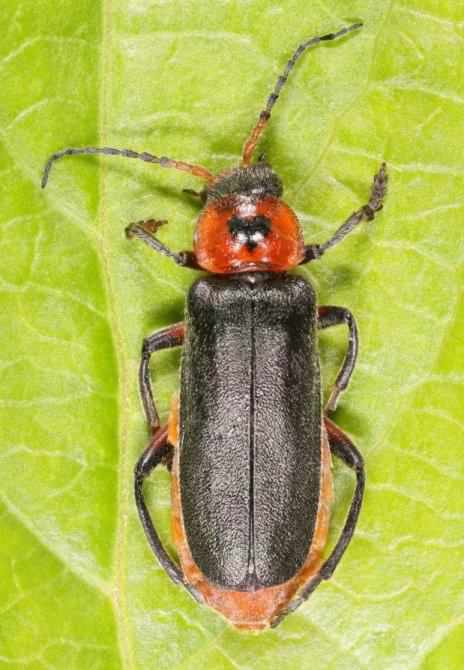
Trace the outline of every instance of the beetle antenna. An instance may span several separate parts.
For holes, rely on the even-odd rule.
[[[166,168],[172,168],[187,172],[208,182],[212,181],[214,177],[207,169],[201,166],[171,159],[165,156],[158,157],[146,152],[141,153],[127,149],[119,149],[108,147],[84,147],[80,148],[67,148],[52,154],[46,163],[44,169],[40,186],[44,189],[47,184],[49,176],[53,163],[66,156],[89,154],[97,154],[112,155],[138,159],[151,163],[154,163]]]
[[[279,77],[274,88],[267,101],[266,106],[261,112],[257,122],[250,134],[244,146],[242,158],[242,165],[246,166],[250,165],[254,151],[262,133],[267,125],[270,118],[272,109],[278,98],[282,89],[288,78],[290,73],[300,56],[309,48],[321,42],[334,40],[363,26],[362,21],[343,28],[337,32],[314,37],[299,45],[293,55],[287,63],[283,72]]]

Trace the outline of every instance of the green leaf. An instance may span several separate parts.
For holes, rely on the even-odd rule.
[[[373,669],[430,670],[463,667],[464,586],[462,537],[464,461],[463,226],[464,10],[461,3],[432,0],[392,2],[326,0],[309,6],[304,0],[205,2],[134,0],[21,3],[3,0],[0,62],[2,89],[0,105],[2,197],[0,295],[1,354],[0,399],[1,453],[0,668],[51,669],[223,669],[340,670]],[[145,150],[199,163],[216,172],[237,163],[244,140],[292,49],[302,40],[361,18],[366,23],[361,33],[311,51],[299,63],[281,97],[261,147],[286,184],[286,199],[300,215],[307,241],[323,241],[366,199],[373,174],[384,158],[388,163],[391,187],[383,213],[303,273],[317,285],[321,303],[346,305],[358,318],[362,341],[358,369],[336,415],[337,422],[352,435],[367,461],[367,493],[357,533],[336,574],[276,630],[254,635],[236,632],[220,616],[198,605],[171,583],[154,560],[137,519],[132,496],[132,469],[147,440],[137,386],[137,368],[142,337],[181,318],[186,292],[195,275],[123,236],[126,223],[149,217],[170,219],[161,237],[176,250],[190,247],[198,206],[180,190],[199,187],[195,178],[126,159],[71,158],[57,163],[45,193],[38,187],[43,162],[57,148],[97,144]],[[178,382],[178,351],[155,356],[155,389],[163,419]],[[324,378],[328,388],[344,353],[346,332],[321,337]],[[154,476],[153,503],[169,547],[169,479],[166,473]],[[336,539],[352,490],[352,476],[336,463],[337,498],[331,538]]]

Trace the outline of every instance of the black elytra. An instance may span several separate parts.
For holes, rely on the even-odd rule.
[[[186,337],[183,350],[180,404],[180,482],[183,517],[188,541],[195,562],[209,580],[218,586],[242,590],[276,585],[290,579],[304,563],[313,535],[319,496],[321,433],[321,403],[319,366],[316,345],[317,314],[315,293],[310,284],[300,277],[257,272],[229,278],[211,277],[198,280],[189,291],[186,313]]]

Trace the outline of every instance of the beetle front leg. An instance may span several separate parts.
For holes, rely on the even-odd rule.
[[[340,536],[336,544],[328,558],[323,564],[316,575],[312,577],[296,598],[275,618],[270,626],[275,627],[289,614],[297,609],[300,605],[304,603],[322,581],[330,579],[348,546],[353,536],[357,523],[363,499],[365,484],[364,462],[360,453],[345,433],[328,418],[324,418],[324,422],[331,452],[345,463],[356,475],[356,485],[348,514]]]
[[[144,481],[157,466],[164,461],[171,458],[173,447],[167,441],[168,427],[164,426],[155,432],[148,446],[137,463],[134,473],[134,492],[138,513],[148,541],[154,553],[162,567],[174,583],[181,585],[199,602],[204,602],[198,591],[187,582],[181,569],[170,557],[164,548],[153,523],[144,499],[143,490]]]
[[[359,342],[358,332],[355,319],[352,313],[346,308],[334,306],[321,306],[318,310],[318,328],[323,329],[344,323],[348,326],[349,332],[348,346],[342,366],[336,378],[335,383],[326,405],[326,411],[335,411],[339,396],[347,387],[354,369],[357,357]]]
[[[200,269],[194,253],[190,251],[173,252],[165,245],[156,238],[155,234],[159,228],[168,222],[165,220],[158,220],[150,219],[129,224],[126,228],[126,235],[129,239],[136,237],[143,241],[156,251],[174,260],[175,263],[181,266],[196,269]]]
[[[305,245],[303,259],[300,264],[303,264],[321,257],[326,251],[334,246],[344,239],[350,232],[364,220],[369,221],[373,220],[376,213],[382,209],[383,205],[383,201],[387,191],[388,176],[386,169],[386,164],[384,161],[374,178],[370,196],[368,203],[357,210],[348,218],[329,240],[322,244],[315,244]]]
[[[180,322],[155,333],[144,339],[142,349],[142,354],[139,372],[139,381],[140,391],[149,428],[152,434],[160,428],[159,416],[154,402],[150,379],[149,364],[151,356],[155,351],[182,345],[185,337],[185,326],[183,322]]]

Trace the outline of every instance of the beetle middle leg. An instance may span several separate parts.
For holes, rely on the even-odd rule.
[[[150,359],[152,354],[157,351],[182,345],[184,340],[185,332],[185,326],[183,322],[180,322],[157,332],[144,339],[142,349],[142,354],[139,372],[139,379],[140,391],[149,428],[152,433],[159,429],[160,423],[158,413],[154,402],[150,379],[149,366]]]
[[[341,368],[336,378],[335,383],[326,405],[326,411],[335,411],[339,396],[347,387],[354,369],[357,357],[359,341],[357,326],[353,314],[346,308],[334,306],[321,306],[318,310],[318,328],[323,329],[344,323],[348,326],[349,331],[348,348]]]
[[[275,619],[270,626],[275,627],[289,614],[303,604],[323,580],[328,580],[333,574],[352,538],[356,527],[363,499],[365,484],[364,462],[360,453],[345,433],[334,423],[325,416],[324,422],[331,452],[345,463],[350,469],[354,470],[356,477],[356,485],[348,514],[340,536],[332,551],[315,576],[311,577],[307,584],[282,612]]]
[[[387,191],[388,176],[385,162],[383,162],[378,172],[374,177],[369,200],[369,202],[351,214],[348,218],[339,228],[331,238],[322,244],[313,244],[305,245],[303,258],[300,265],[319,258],[328,250],[333,247],[341,241],[357,226],[364,220],[369,221],[373,220],[376,213],[382,209],[383,205],[383,201]]]

